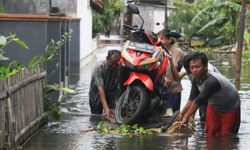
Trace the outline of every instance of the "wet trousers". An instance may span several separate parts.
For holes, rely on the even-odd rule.
[[[238,133],[238,132],[240,125],[240,108],[237,108],[231,111],[227,112],[220,112],[216,110],[211,106],[213,105],[208,104],[207,108],[206,119],[206,123],[205,132],[209,135],[222,136],[226,136],[232,134]]]

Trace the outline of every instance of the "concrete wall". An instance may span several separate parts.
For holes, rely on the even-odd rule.
[[[79,0],[57,0],[52,0],[52,7],[58,7],[60,12],[62,12],[66,14],[68,16],[72,16],[76,17],[77,15],[77,4]],[[89,1],[87,0],[80,0],[81,1]]]
[[[147,30],[154,31],[155,33],[163,29],[164,28],[165,16],[165,9],[164,5],[155,5],[141,4],[136,5],[139,7],[140,13],[140,14],[144,20],[144,29]],[[141,21],[139,17],[137,15],[133,15],[133,19],[132,24],[135,25],[141,25]],[[168,13],[168,17],[171,12],[172,14],[173,8],[173,7],[169,6]]]
[[[79,38],[80,44],[80,59],[81,63],[80,68],[81,68],[92,60],[94,56],[94,53],[93,53],[97,46],[96,39],[92,39],[92,11],[90,5],[89,0],[54,0],[52,1],[52,5],[53,7],[57,7],[61,10],[59,11],[62,12],[69,16],[73,16],[81,19],[80,24],[80,40]]]
[[[54,7],[58,7],[60,11],[60,12],[64,13],[69,16],[73,16],[81,19],[80,24],[80,37],[79,42],[80,40],[80,59],[81,63],[80,68],[81,68],[92,60],[94,56],[94,53],[93,53],[97,46],[96,39],[92,39],[92,11],[91,9],[89,0],[53,0],[52,2],[52,6]]]
[[[14,33],[23,41],[30,47],[29,51],[23,48],[14,43],[9,45],[5,49],[5,56],[11,59],[11,60],[15,60],[22,64],[27,65],[31,59],[35,56],[40,56],[45,54],[45,46],[53,39],[57,41],[61,40],[61,37],[64,32],[69,32],[70,28],[76,31],[71,34],[71,40],[66,42],[59,50],[58,55],[54,56],[56,63],[47,63],[48,80],[51,81],[48,83],[59,83],[63,82],[63,86],[67,87],[69,83],[74,83],[79,80],[80,66],[79,35],[80,31],[79,26],[79,20],[72,20],[61,17],[56,18],[54,17],[49,17],[49,19],[47,15],[29,15],[30,19],[26,18],[19,17],[15,14],[9,16],[9,18],[3,19],[0,20],[0,33],[6,36],[10,33]],[[34,19],[35,17],[39,17],[43,16],[45,17],[42,19]],[[7,65],[7,61],[1,63]],[[4,14],[0,16],[4,17]],[[56,66],[59,65],[59,67]]]
[[[4,12],[7,13],[40,13],[49,13],[49,0],[2,0],[4,7]]]
[[[44,50],[47,42],[47,22],[37,21],[25,21],[1,20],[0,23],[0,33],[6,36],[8,36],[10,32],[16,34],[16,36],[26,43],[29,46],[29,50],[25,49],[14,43],[8,45],[5,49],[6,52],[5,55],[6,56],[13,60],[16,60],[21,63],[27,65],[31,58],[36,55],[40,56],[45,54]]]
[[[92,35],[92,11],[90,5],[89,0],[78,0],[77,3],[77,17],[81,18],[80,27],[80,52],[81,68],[86,64],[94,57],[93,52],[93,51],[96,46],[96,42],[93,42]]]
[[[2,0],[4,5],[4,12],[7,13],[49,13],[49,4],[50,0]],[[78,16],[76,15],[77,11],[77,1],[79,0],[51,0],[52,4],[52,7],[58,7],[60,12],[64,13],[68,16]]]
[[[70,16],[76,17],[81,19],[80,24],[80,53],[79,58],[81,61],[81,67],[88,63],[93,57],[94,56],[93,51],[96,49],[97,45],[96,39],[92,39],[92,11],[89,2],[89,0],[52,0],[52,7],[58,7],[60,13],[64,13],[65,15]],[[48,14],[49,12],[49,0],[2,0],[4,5],[5,13],[44,13]]]

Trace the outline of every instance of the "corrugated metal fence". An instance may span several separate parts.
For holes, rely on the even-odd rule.
[[[46,122],[46,118],[47,114],[43,112],[43,90],[46,73],[47,72],[40,68],[44,67],[38,67],[33,71],[26,69],[22,70],[21,72],[17,74],[12,76],[5,80],[0,80],[0,149],[10,146],[12,147],[21,143],[25,141],[32,133],[38,129],[42,122]]]

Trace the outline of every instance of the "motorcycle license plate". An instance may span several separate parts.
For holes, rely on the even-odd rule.
[[[145,52],[150,53],[154,53],[157,47],[153,45],[142,43],[134,42],[130,42],[129,46],[127,47],[130,49],[132,49],[136,51]]]

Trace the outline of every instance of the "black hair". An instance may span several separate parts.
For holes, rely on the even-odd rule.
[[[161,37],[167,38],[171,38],[171,40],[170,45],[174,45],[177,39],[178,39],[182,36],[181,35],[179,32],[175,31],[171,31],[167,29],[163,29],[159,34],[161,34]]]
[[[165,29],[162,31],[162,36],[165,37],[178,39],[182,36],[181,35],[178,31],[174,30],[172,31]]]
[[[170,30],[166,29],[164,29],[161,31],[161,35],[162,37],[166,37],[170,38],[171,37],[169,33],[170,33]]]
[[[110,50],[109,49],[108,54],[106,58],[108,61],[110,59],[113,54],[118,54],[120,57],[121,54],[119,50],[113,49],[114,50]]]
[[[189,53],[183,57],[182,63],[183,67],[187,70],[189,69],[189,63],[195,53],[196,52],[191,52]]]
[[[203,65],[207,65],[208,63],[208,58],[207,57],[204,53],[196,52],[194,53],[190,56],[190,57],[188,61],[188,66],[191,60],[201,60],[201,61]]]

